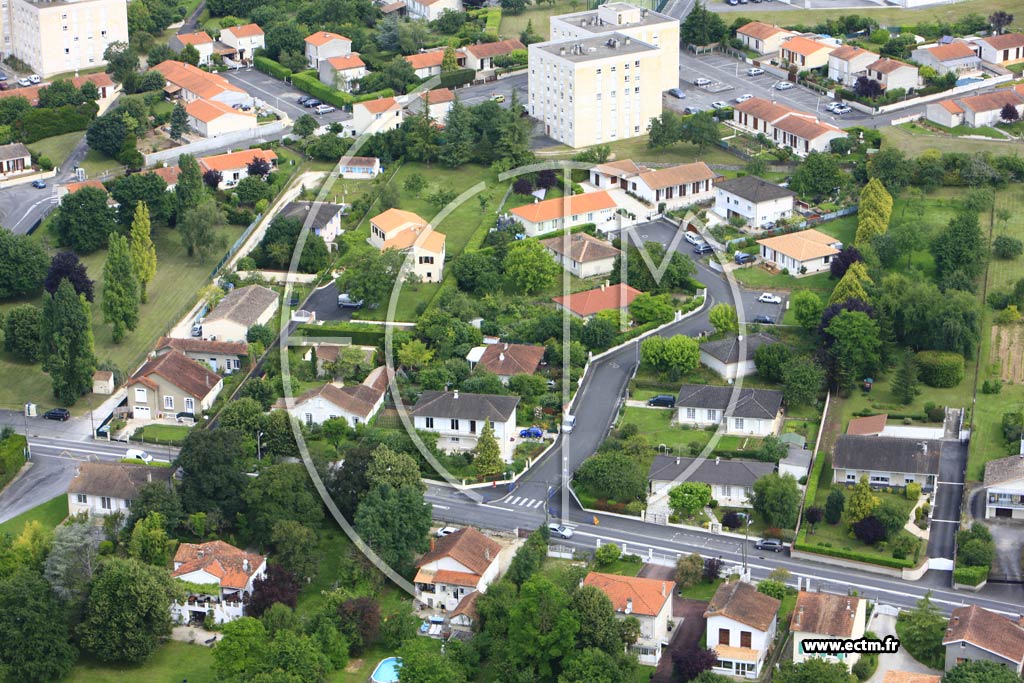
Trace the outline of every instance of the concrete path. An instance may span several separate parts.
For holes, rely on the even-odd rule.
[[[880,655],[878,667],[874,675],[866,683],[882,683],[886,672],[890,670],[922,673],[941,674],[942,672],[931,669],[916,660],[902,648],[897,653]],[[879,638],[883,639],[888,635],[895,636],[896,617],[880,614],[876,608],[868,624],[867,630],[872,632]]]

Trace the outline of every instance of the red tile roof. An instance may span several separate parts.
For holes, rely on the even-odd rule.
[[[273,164],[278,159],[276,154],[273,150],[252,149],[201,158],[199,162],[201,167],[205,170],[229,171],[247,167],[255,158],[262,158]]]
[[[351,69],[364,68],[365,64],[358,53],[353,52],[346,56],[334,57],[327,60],[328,64],[336,71],[342,71]]]
[[[986,43],[994,49],[999,50],[1005,50],[1020,47],[1024,47],[1024,34],[1020,33],[1008,33],[999,35],[987,37],[980,40]]]
[[[147,173],[152,173],[157,175],[163,179],[168,186],[175,185],[181,172],[180,167],[176,165],[173,166],[157,167],[142,172]]]
[[[671,598],[674,585],[671,581],[589,572],[584,580],[584,585],[597,587],[609,597],[616,612],[652,616],[658,616],[665,604]]]
[[[394,97],[382,97],[375,100],[371,100],[355,103],[352,107],[359,106],[364,108],[371,113],[382,113],[394,109],[402,108],[397,103]]]
[[[497,542],[471,527],[466,527],[456,532],[434,541],[432,549],[421,557],[415,565],[420,568],[446,557],[453,559],[475,574],[482,575],[498,557],[502,547]]]
[[[1004,616],[975,605],[953,609],[943,641],[943,645],[964,641],[1019,664],[1024,660],[1024,628],[1019,623]]]
[[[210,394],[213,389],[221,382],[220,376],[210,370],[207,365],[194,361],[178,351],[172,351],[166,354],[147,361],[133,376],[128,385],[142,383],[154,388],[156,384],[149,375],[158,375],[167,382],[191,396],[201,400]]]
[[[509,39],[495,42],[470,45],[465,46],[461,49],[479,59],[508,54],[516,50],[525,50],[526,46],[518,39]]]
[[[217,577],[222,588],[244,590],[251,577],[256,573],[266,560],[264,556],[244,551],[222,541],[218,540],[200,544],[183,543],[179,546],[174,558],[175,568],[172,573],[172,577],[178,577],[202,570]]]
[[[827,593],[800,591],[792,613],[792,618],[790,626],[791,631],[842,638],[854,637],[853,631],[859,606],[860,598]]]
[[[936,46],[925,49],[936,59],[941,62],[957,60],[976,56],[974,51],[966,42],[956,42],[945,45]]]
[[[555,303],[567,308],[572,312],[582,317],[587,317],[604,310],[627,308],[642,292],[626,284],[617,284],[559,297],[552,298]]]
[[[416,70],[425,68],[440,67],[443,60],[445,49],[434,50],[413,55],[405,56],[404,59]],[[455,53],[457,60],[465,58],[465,54],[460,50]]]
[[[801,36],[796,36],[783,43],[780,47],[781,50],[806,56],[811,55],[823,50],[830,50],[834,49],[832,45],[823,43]]]
[[[848,425],[846,433],[852,435],[875,435],[880,434],[885,427],[888,415],[886,414],[875,415],[851,419]]]
[[[737,33],[749,36],[761,40],[765,40],[774,36],[780,33],[790,33],[787,31],[777,26],[771,25],[761,22],[753,21],[737,29]]]
[[[573,195],[567,199],[563,197],[544,200],[512,209],[511,213],[531,223],[539,223],[564,217],[580,215],[592,212],[616,208],[616,203],[608,192],[602,190],[595,192]]]
[[[183,352],[204,353],[210,353],[243,356],[248,354],[248,344],[244,342],[237,342],[190,338],[186,339],[180,338],[161,337],[153,349],[157,351],[165,349]]]
[[[510,376],[518,374],[532,374],[536,372],[545,353],[545,348],[541,346],[518,344],[499,343],[499,344],[488,345],[477,364],[478,367],[500,376]]]
[[[182,45],[188,45],[213,44],[213,39],[204,31],[200,31],[194,33],[178,34],[175,36]]]
[[[223,30],[229,31],[236,37],[240,38],[245,37],[252,37],[262,35],[264,35],[264,32],[260,26],[254,23],[231,27]]]
[[[334,40],[342,40],[352,42],[347,38],[339,34],[323,31],[312,34],[305,38],[305,42],[318,47],[326,44]]]
[[[768,629],[776,615],[781,604],[779,600],[759,592],[752,584],[740,580],[721,584],[710,601],[703,617],[723,616],[763,631]]]

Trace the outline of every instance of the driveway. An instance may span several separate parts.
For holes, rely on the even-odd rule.
[[[312,110],[297,104],[297,100],[306,94],[293,86],[254,69],[238,69],[221,73],[227,80],[247,91],[249,94],[286,113],[293,121],[305,114],[312,114],[322,125],[351,119],[351,114],[339,110],[323,115],[317,115]]]
[[[955,545],[955,538],[960,522],[960,513],[964,487],[964,471],[967,459],[967,446],[957,441],[943,441],[938,480],[935,492],[929,543],[927,549],[929,558],[940,558],[953,559]]]
[[[866,683],[882,683],[886,672],[891,670],[918,673],[926,673],[939,675],[943,672],[934,670],[922,664],[909,655],[904,648],[900,648],[898,652],[890,654],[879,654],[879,663],[875,673]],[[877,605],[867,626],[867,630],[873,632],[878,638],[883,639],[888,635],[896,636],[895,626],[897,617],[879,613],[881,605]]]
[[[351,320],[354,309],[337,307],[338,293],[337,284],[333,281],[317,289],[311,294],[304,307],[305,310],[309,310],[314,312],[318,321],[334,321],[341,320],[346,321]]]

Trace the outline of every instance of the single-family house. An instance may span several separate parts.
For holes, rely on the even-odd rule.
[[[834,237],[813,229],[805,230],[756,240],[760,247],[760,255],[763,260],[774,265],[780,270],[785,270],[795,277],[812,274],[829,269],[831,261],[842,249],[842,243]]]
[[[816,69],[828,66],[829,62],[829,55],[838,48],[832,44],[823,42],[804,36],[794,36],[780,45],[780,59],[785,63],[797,66],[800,71]]]
[[[799,663],[811,658],[817,657],[829,662],[843,662],[850,670],[860,657],[859,653],[843,653],[829,654],[804,645],[806,640],[818,641],[827,640],[856,640],[864,637],[866,625],[866,600],[858,597],[818,592],[800,591],[791,616],[790,629],[793,640],[793,662]]]
[[[163,179],[167,186],[166,188],[168,192],[174,192],[178,178],[181,172],[180,167],[176,165],[172,166],[162,166],[144,170],[142,173],[152,173]]]
[[[247,105],[252,103],[252,96],[220,75],[202,70],[192,65],[173,60],[166,60],[151,68],[162,74],[166,81],[164,92],[171,99],[182,99],[186,102],[199,99],[214,100],[230,106],[237,104]]]
[[[538,201],[512,209],[510,213],[512,218],[523,225],[526,235],[532,237],[549,232],[561,230],[592,222],[601,230],[608,231],[608,222],[614,220],[617,204],[608,191],[598,191]]]
[[[480,369],[498,376],[505,385],[512,376],[522,374],[535,374],[541,365],[546,349],[542,346],[508,343],[499,343],[472,348],[466,357],[472,370]]]
[[[993,661],[1006,667],[1019,675],[1024,671],[1024,625],[1019,621],[975,605],[953,609],[943,641],[945,649],[945,670],[949,671],[959,664],[970,661]]]
[[[584,278],[609,275],[612,271],[616,257],[622,252],[609,242],[582,232],[577,232],[558,236],[542,240],[541,243],[561,266],[577,277]]]
[[[1024,84],[1013,87],[982,94],[931,103],[926,106],[926,118],[943,126],[952,127],[963,125],[974,127],[991,126],[1001,121],[1003,109],[1008,105],[1016,109],[1019,118],[1024,112]]]
[[[351,121],[351,130],[354,137],[365,133],[374,134],[396,129],[401,125],[404,119],[404,108],[392,97],[383,97],[379,99],[353,103],[352,107],[353,117]]]
[[[978,39],[973,42],[980,48],[980,56],[983,61],[1004,66],[1024,62],[1024,33],[1006,33]]]
[[[177,34],[171,37],[169,41],[169,45],[176,54],[180,54],[187,44],[196,49],[199,55],[198,65],[209,65],[212,60],[214,41],[212,37],[204,31],[197,31],[199,32]]]
[[[999,518],[1024,519],[1024,454],[988,461],[985,466],[983,481],[986,502],[985,519]]]
[[[174,351],[180,352],[194,361],[207,364],[213,372],[224,374],[230,374],[241,369],[248,358],[248,344],[244,341],[221,341],[191,337],[187,338],[181,338],[161,337],[154,348],[153,355],[158,357]]]
[[[248,166],[257,158],[262,159],[268,163],[273,170],[277,164],[277,154],[272,150],[265,150],[257,148],[199,158],[200,169],[204,172],[212,170],[221,173],[222,177],[218,189],[224,190],[235,186],[243,179],[248,176]]]
[[[808,447],[806,438],[802,435],[794,432],[788,432],[781,435],[779,439],[786,447],[786,453],[778,464],[778,471],[781,476],[789,474],[799,481],[803,477],[808,475],[812,457],[812,452]]]
[[[128,408],[134,420],[150,420],[176,417],[182,415],[194,418],[210,408],[223,386],[223,380],[204,363],[196,362],[176,349],[147,360],[127,382]]]
[[[846,137],[847,133],[838,127],[818,119],[816,115],[807,113],[759,97],[755,97],[734,106],[733,124],[739,128],[755,135],[761,133],[778,145],[789,149],[799,156],[805,156],[813,151],[823,152],[830,150],[830,144],[833,139]]]
[[[285,398],[280,399],[273,407],[285,410],[293,417],[307,425],[322,424],[328,419],[343,418],[353,427],[369,422],[381,408],[389,386],[389,378],[386,367],[380,366],[371,371],[362,383],[350,386],[344,386],[331,382],[310,390],[290,402]]]
[[[403,57],[403,58],[413,69],[418,78],[424,79],[440,75],[442,71],[442,64],[445,52],[445,49],[432,49],[432,50],[421,52]],[[460,49],[455,52],[456,62],[459,68],[463,68],[466,61],[465,53]]]
[[[320,82],[332,88],[347,92],[351,90],[355,82],[367,75],[366,66],[359,53],[353,52],[346,55],[327,58],[320,61],[317,68]]]
[[[644,170],[628,179],[628,191],[636,195],[644,202],[661,210],[670,210],[712,199],[714,195],[714,180],[720,176],[701,161],[652,170]]]
[[[113,394],[115,387],[114,375],[112,371],[106,370],[96,370],[93,375],[92,393],[100,395],[109,395]]]
[[[266,556],[245,551],[219,540],[199,544],[185,543],[178,546],[173,562],[172,577],[188,585],[187,598],[181,602],[175,601],[171,606],[172,618],[181,623],[203,625],[209,614],[215,623],[222,624],[244,616],[245,606],[253,592],[255,582],[266,577]],[[209,592],[204,590],[209,585]]]
[[[629,647],[629,651],[637,656],[641,665],[656,666],[670,640],[669,622],[672,617],[672,595],[674,583],[663,580],[593,572],[589,572],[583,580],[583,585],[596,587],[608,597],[612,604],[617,619],[634,618],[640,623],[639,639]]]
[[[84,188],[90,188],[99,190],[108,195],[107,205],[116,208],[117,204],[109,195],[107,188],[102,182],[96,179],[88,179],[88,180],[72,182],[57,186],[56,191],[56,196],[58,200],[69,194],[72,194]]]
[[[317,377],[334,376],[329,364],[336,363],[343,349],[351,347],[360,351],[366,364],[372,364],[376,357],[376,347],[357,346],[327,342],[314,342],[308,346],[301,359],[307,362],[315,362]]]
[[[446,254],[446,235],[434,230],[431,225],[417,214],[399,209],[392,208],[371,218],[371,235],[368,239],[368,243],[382,251],[393,249],[412,254],[412,271],[424,282],[441,282],[443,278],[444,265]]]
[[[883,57],[868,65],[866,74],[867,78],[878,82],[885,91],[903,89],[908,92],[917,89],[919,84],[919,72],[916,66],[894,59]]]
[[[676,403],[678,424],[705,427],[725,423],[725,434],[764,436],[777,434],[782,423],[782,392],[774,390],[742,388],[738,390],[730,386],[682,385]],[[738,391],[735,407],[727,416],[726,411],[734,391]]]
[[[508,55],[517,50],[527,50],[526,46],[517,38],[487,43],[478,43],[464,46],[461,51],[466,55],[465,68],[473,69],[476,73],[478,78],[482,78],[496,69],[494,62],[495,57]]]
[[[941,683],[942,676],[937,674],[932,674],[889,669],[885,674],[881,683]]]
[[[0,180],[4,180],[33,172],[31,160],[31,153],[25,145],[20,143],[12,143],[0,146]]]
[[[951,73],[962,75],[977,72],[981,69],[981,59],[978,55],[976,50],[970,43],[963,41],[956,41],[946,44],[914,49],[911,54],[911,60],[922,66],[928,66],[934,69],[940,75]]]
[[[464,12],[464,8],[462,0],[406,0],[406,14],[413,19],[420,19],[428,21],[436,21],[446,10],[458,13]]]
[[[722,506],[750,508],[754,484],[758,479],[771,473],[776,469],[773,463],[749,460],[733,459],[697,459],[664,455],[657,455],[651,465],[648,473],[649,489],[652,494],[660,493],[674,486],[677,480],[704,483],[710,486],[712,498]]]
[[[317,69],[321,61],[334,57],[346,56],[351,53],[352,40],[338,34],[326,31],[319,31],[308,36],[304,40],[307,63],[310,69]]]
[[[853,485],[866,476],[872,487],[905,487],[908,483],[917,482],[925,492],[934,489],[939,472],[942,442],[935,440],[921,440],[882,436],[852,435],[847,434],[837,437],[833,455],[833,483]]]
[[[427,108],[427,114],[430,120],[439,126],[444,126],[447,120],[448,113],[451,109],[455,100],[455,95],[449,88],[438,88],[423,93],[422,100]]]
[[[752,175],[747,175],[721,181],[714,186],[715,196],[714,213],[728,220],[736,216],[744,218],[751,227],[758,229],[772,226],[779,221],[792,216],[796,193],[789,189]]]
[[[170,488],[173,471],[171,468],[149,466],[140,464],[118,463],[84,462],[78,465],[78,469],[67,490],[68,510],[70,516],[86,513],[90,516],[104,516],[119,512],[127,516],[130,512],[132,501],[138,498],[139,490],[144,486],[155,482]]]
[[[606,282],[597,288],[552,298],[558,310],[567,310],[574,315],[583,319],[588,319],[600,312],[606,310],[628,311],[628,307],[641,292],[627,284],[620,284],[610,285]]]
[[[120,85],[114,83],[109,74],[102,72],[58,80],[69,80],[76,89],[80,89],[85,82],[90,82],[97,86],[99,96],[96,101],[98,105],[98,115],[102,115],[107,110],[114,99],[121,91]],[[0,90],[0,99],[7,97],[21,97],[27,100],[32,107],[39,106],[39,91],[49,86],[49,83],[42,83],[38,85],[23,87],[11,87],[6,90]]]
[[[417,573],[413,581],[418,600],[429,608],[453,611],[469,594],[486,592],[487,587],[499,577],[501,545],[473,527],[465,527],[453,533],[431,541],[431,549],[416,562]]]
[[[476,625],[478,618],[478,611],[476,605],[477,599],[481,592],[479,591],[474,591],[469,593],[462,598],[454,610],[449,613],[449,623],[454,631],[470,634],[476,632]]]
[[[878,54],[853,45],[844,45],[831,52],[828,56],[828,78],[847,87],[852,87],[860,76],[866,76],[868,66],[880,59]]]
[[[777,628],[777,613],[781,604],[779,600],[758,592],[754,585],[743,581],[723,582],[717,589],[704,614],[706,620],[706,641],[709,648],[714,650],[718,658],[712,670],[716,673],[744,678],[754,679],[760,677],[765,659],[771,647]]]
[[[491,424],[504,462],[511,462],[514,451],[513,442],[516,425],[516,408],[520,400],[518,396],[502,396],[486,394],[477,394],[454,391],[430,391],[423,392],[410,412],[416,429],[433,432],[439,435],[438,446],[447,451],[456,452],[470,451],[474,448],[486,422]]]
[[[382,172],[382,168],[379,157],[368,157],[354,156],[352,157],[343,157],[340,170],[341,177],[345,179],[374,179]]]
[[[255,325],[266,325],[278,308],[280,300],[276,291],[260,285],[250,285],[234,289],[226,295],[206,317],[202,323],[203,336],[210,339],[225,341],[245,341],[249,328]]]
[[[189,122],[189,127],[200,136],[208,138],[249,130],[254,130],[258,127],[257,117],[254,113],[242,111],[222,102],[214,100],[199,99],[188,102],[185,108]]]
[[[613,189],[619,187],[628,190],[628,179],[650,169],[639,165],[630,159],[624,159],[600,164],[590,169],[589,183],[599,189]]]
[[[265,34],[261,27],[254,23],[241,25],[222,29],[219,37],[220,41],[234,50],[233,58],[242,62],[251,62],[256,50],[265,48]]]
[[[724,379],[731,380],[755,374],[756,368],[754,357],[757,350],[762,346],[779,342],[779,338],[763,333],[758,333],[745,336],[731,334],[721,339],[705,342],[700,345],[700,363],[719,374]]]
[[[866,416],[851,419],[848,424],[846,434],[852,435],[873,436],[878,436],[885,428],[888,416],[887,414],[879,414],[877,415]]]
[[[757,21],[753,21],[737,29],[736,34],[743,44],[744,48],[752,50],[762,55],[778,52],[784,42],[797,35],[795,33],[776,26]]]
[[[342,217],[347,209],[346,205],[327,202],[293,201],[285,205],[281,210],[279,215],[301,221],[304,227],[309,222],[310,232],[322,238],[331,248],[338,236],[344,232],[341,228]]]

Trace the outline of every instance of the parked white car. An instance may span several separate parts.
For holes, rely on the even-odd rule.
[[[762,303],[775,304],[782,304],[782,299],[780,296],[765,292],[761,294],[757,300]]]
[[[773,87],[777,90],[782,91],[786,90],[791,89],[795,87],[793,83],[786,81],[781,81]]]
[[[140,449],[128,449],[125,453],[124,460],[132,460],[147,464],[152,463],[153,461],[153,456]]]
[[[763,69],[756,67],[747,69],[747,76],[757,76],[761,75],[765,73]]]
[[[745,94],[736,98],[735,101],[738,105],[738,103],[742,103],[753,98],[753,94]]]
[[[704,87],[709,85],[713,82],[707,78],[698,78],[694,80],[694,85],[700,87]]]
[[[453,534],[460,530],[459,528],[455,527],[442,527],[436,533],[436,537],[441,538]]]

